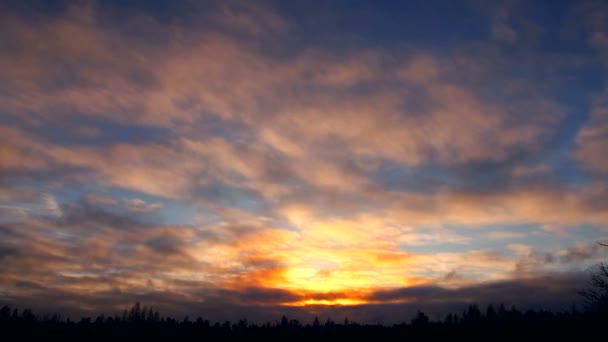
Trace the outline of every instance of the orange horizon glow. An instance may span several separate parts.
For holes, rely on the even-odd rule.
[[[308,299],[296,302],[281,303],[281,305],[286,306],[294,306],[299,307],[321,305],[331,306],[340,305],[347,306],[367,304],[370,302],[365,300],[352,298],[353,299],[345,298],[340,298],[338,299],[333,299],[329,300],[325,299]]]

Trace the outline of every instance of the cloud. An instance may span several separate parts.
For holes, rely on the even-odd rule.
[[[6,172],[8,170],[33,170],[44,169],[48,167],[47,161],[36,158],[36,154],[40,153],[40,146],[33,146],[29,143],[27,135],[17,128],[6,126],[0,126],[0,135],[2,138],[0,141],[0,152],[2,161],[0,164],[0,171]]]
[[[448,303],[457,299],[466,303],[484,303],[480,305],[504,303],[506,305],[541,307],[551,306],[561,303],[564,309],[568,307],[567,302],[576,302],[576,293],[578,288],[584,284],[584,277],[580,274],[566,274],[564,275],[549,275],[525,279],[516,279],[482,284],[452,289],[448,289],[436,286],[421,286],[390,290],[381,290],[372,294],[369,298],[383,302],[400,301],[422,303]]]
[[[62,216],[62,212],[60,206],[53,195],[51,194],[47,194],[43,196],[42,201],[43,205],[43,209],[51,215],[56,217],[60,217]]]
[[[608,164],[603,156],[604,151],[608,148],[608,109],[607,96],[602,94],[596,98],[592,106],[589,120],[583,128],[578,132],[577,139],[577,148],[575,152],[575,158],[579,160],[590,170],[597,173],[604,174],[608,172]]]
[[[593,257],[599,253],[601,248],[598,244],[594,244],[590,246],[588,245],[584,245],[578,246],[564,250],[565,251],[560,251],[559,255],[562,262],[573,262],[587,260]]]
[[[518,38],[518,33],[512,26],[509,22],[509,14],[506,8],[504,7],[497,10],[492,20],[491,27],[491,31],[494,37],[499,40],[509,43],[513,43],[517,42]]]
[[[291,62],[280,61],[239,43],[229,36],[205,32],[197,35],[199,44],[177,43],[161,54],[151,53],[143,61],[140,52],[152,48],[143,44],[125,44],[113,49],[109,43],[115,33],[97,25],[95,10],[88,8],[58,19],[52,18],[37,32],[30,34],[35,37],[67,37],[65,30],[73,30],[90,36],[91,48],[83,51],[63,38],[47,48],[60,59],[84,58],[92,63],[77,66],[79,75],[91,79],[92,86],[42,89],[35,84],[14,83],[12,88],[19,94],[32,94],[25,102],[13,97],[7,99],[6,106],[13,113],[33,112],[43,113],[56,108],[64,108],[87,115],[100,116],[121,122],[151,125],[170,125],[191,124],[207,113],[251,123],[262,115],[278,116],[269,127],[258,127],[263,133],[262,138],[288,133],[302,145],[312,148],[311,143],[335,138],[356,155],[383,157],[411,164],[423,163],[433,157],[451,163],[483,158],[502,159],[510,148],[533,143],[540,138],[546,120],[536,125],[517,126],[505,109],[496,107],[476,97],[470,89],[446,82],[428,84],[424,77],[447,79],[453,71],[447,60],[419,57],[398,62],[396,66],[383,67],[381,62],[387,59],[386,52],[380,51],[349,57],[347,63],[319,54],[304,53]],[[425,115],[404,111],[401,91],[391,88],[399,79],[390,75],[403,75],[406,86],[421,87],[437,109]],[[339,86],[365,79],[385,92],[381,97],[374,92],[360,93],[355,97],[348,93],[337,97],[323,96],[324,85]],[[42,72],[49,58],[31,61],[7,54],[5,64],[19,62],[30,74],[26,79],[49,79],[51,83],[59,81]],[[296,89],[308,86],[313,90],[303,98],[288,94],[276,97],[287,89]],[[133,74],[121,71],[134,67],[152,81],[142,85]],[[13,18],[16,34],[34,30]],[[26,56],[45,55],[49,53],[28,50],[20,52]],[[383,115],[382,123],[374,120],[375,115]],[[309,73],[318,74],[310,81]]]
[[[95,206],[102,206],[117,207],[126,209],[127,211],[139,213],[146,213],[156,211],[162,208],[164,206],[160,203],[155,203],[147,202],[139,198],[121,198],[119,199],[101,194],[96,194],[88,194],[85,199],[86,202]]]
[[[219,5],[213,18],[219,25],[231,30],[237,30],[242,33],[247,34],[259,39],[265,35],[282,34],[289,30],[290,24],[281,16],[274,11],[259,4],[252,4],[240,2],[228,1],[230,2],[223,2]]]
[[[536,188],[517,188],[507,191],[447,191],[438,193],[432,196],[418,195],[396,196],[391,212],[396,219],[413,224],[438,224],[445,222],[474,225],[498,223],[551,223],[564,225],[575,224],[579,222],[600,223],[606,218],[601,205],[594,205],[596,199],[601,198],[604,191],[603,185],[601,184],[562,189],[543,186]]]
[[[585,1],[574,7],[572,11],[574,14],[574,18],[580,21],[579,27],[581,26],[588,44],[595,48],[605,52],[608,47],[608,27],[606,24],[606,20],[608,17],[608,11],[605,5],[598,1]]]

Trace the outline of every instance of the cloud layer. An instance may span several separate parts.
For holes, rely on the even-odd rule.
[[[344,21],[341,29],[303,4],[245,3],[229,1],[203,5],[177,1],[166,9],[91,2],[43,7],[8,4],[0,17],[0,159],[0,301],[48,307],[50,298],[67,310],[119,310],[138,297],[180,312],[201,308],[264,307],[269,314],[284,310],[325,310],[320,304],[364,305],[362,319],[371,319],[398,306],[432,301],[438,313],[453,304],[475,301],[567,306],[577,298],[565,295],[580,283],[581,273],[605,254],[594,242],[606,238],[608,217],[608,166],[603,154],[608,147],[608,118],[606,109],[604,25],[600,21],[605,5],[565,5],[560,22],[548,21],[533,6],[462,7],[458,16],[480,19],[483,33],[437,26],[439,38],[418,18],[425,41],[404,32],[397,38],[394,24],[424,11],[424,5],[403,12],[370,6],[361,12],[327,5],[326,13]],[[354,23],[374,25],[376,37],[356,33]],[[530,289],[544,293],[539,299],[525,296]],[[553,286],[553,279],[567,279],[563,286]],[[327,36],[316,31],[318,24],[326,28]]]

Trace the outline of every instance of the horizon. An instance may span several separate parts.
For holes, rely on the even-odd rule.
[[[541,308],[521,310],[514,305],[508,307],[503,304],[498,305],[490,304],[485,307],[481,307],[476,304],[469,304],[463,307],[458,311],[450,311],[442,317],[430,317],[422,310],[399,312],[393,312],[391,317],[377,317],[375,322],[368,321],[362,323],[345,316],[341,319],[329,316],[323,317],[318,314],[311,316],[302,316],[302,312],[295,312],[299,317],[289,317],[284,313],[274,319],[262,320],[254,316],[255,321],[251,321],[243,315],[236,319],[219,319],[215,321],[206,319],[205,312],[195,316],[186,315],[182,317],[165,315],[157,308],[137,302],[127,308],[112,314],[101,313],[78,316],[64,316],[57,312],[37,313],[28,308],[11,307],[7,305],[0,307],[0,322],[9,327],[19,320],[35,323],[70,324],[70,323],[85,324],[97,323],[106,324],[121,322],[136,325],[143,323],[155,325],[168,322],[183,324],[196,324],[202,327],[229,327],[235,329],[250,327],[285,327],[298,328],[344,326],[350,325],[392,327],[404,325],[413,325],[435,323],[450,325],[456,325],[472,323],[479,324],[483,321],[507,321],[514,318],[519,320],[532,322],[539,317],[550,317],[550,319],[569,317],[571,320],[576,317],[594,320],[601,317],[601,313],[588,309],[580,310],[573,305],[569,310],[554,311]],[[322,308],[327,305],[317,305]],[[390,318],[390,322],[384,320]]]
[[[606,258],[608,235],[608,5],[599,1],[317,1],[5,1],[0,6],[0,304],[68,315],[114,314],[138,302],[177,317],[212,312],[211,321],[246,319],[256,323],[274,317],[345,317],[361,323],[390,322],[400,312],[408,319],[420,309],[436,320],[473,304],[562,311],[584,306],[579,292],[589,286],[589,274]]]

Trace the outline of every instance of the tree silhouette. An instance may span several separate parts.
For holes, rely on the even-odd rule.
[[[600,263],[598,266],[598,270],[591,275],[591,288],[578,293],[584,297],[591,311],[595,313],[606,315],[608,314],[608,264],[604,263]],[[608,244],[598,242],[600,246],[608,247]]]
[[[597,312],[599,311],[604,312],[608,311],[608,264],[602,263],[598,265],[598,270],[591,275],[591,288],[580,292],[580,295],[583,296],[592,311]]]
[[[237,340],[290,341],[311,341],[360,340],[364,341],[430,340],[464,339],[473,340],[485,340],[494,335],[515,340],[558,340],[566,336],[574,335],[581,339],[591,338],[604,330],[605,320],[602,316],[594,316],[588,311],[572,311],[556,313],[542,310],[521,311],[513,307],[507,311],[502,303],[497,310],[491,305],[482,311],[477,305],[469,305],[461,314],[449,314],[444,321],[432,320],[423,311],[418,311],[409,324],[405,323],[391,325],[373,324],[358,324],[346,319],[343,324],[329,318],[323,326],[316,316],[313,323],[304,325],[297,320],[282,316],[280,320],[257,325],[244,318],[233,324],[229,321],[211,323],[201,318],[177,320],[171,317],[159,316],[159,312],[137,303],[121,315],[112,316],[84,317],[78,320],[62,319],[55,315],[36,315],[29,309],[20,310],[6,306],[0,308],[0,331],[4,333],[0,336],[19,336],[25,340],[55,339],[65,341],[132,341],[136,340],[155,341],[177,340],[182,341],[228,341]]]
[[[411,320],[411,324],[414,326],[419,326],[417,327],[429,325],[428,324],[429,322],[429,317],[421,311],[418,311],[416,316]]]
[[[319,327],[321,325],[319,320],[317,316],[315,316],[313,323],[313,327]]]

